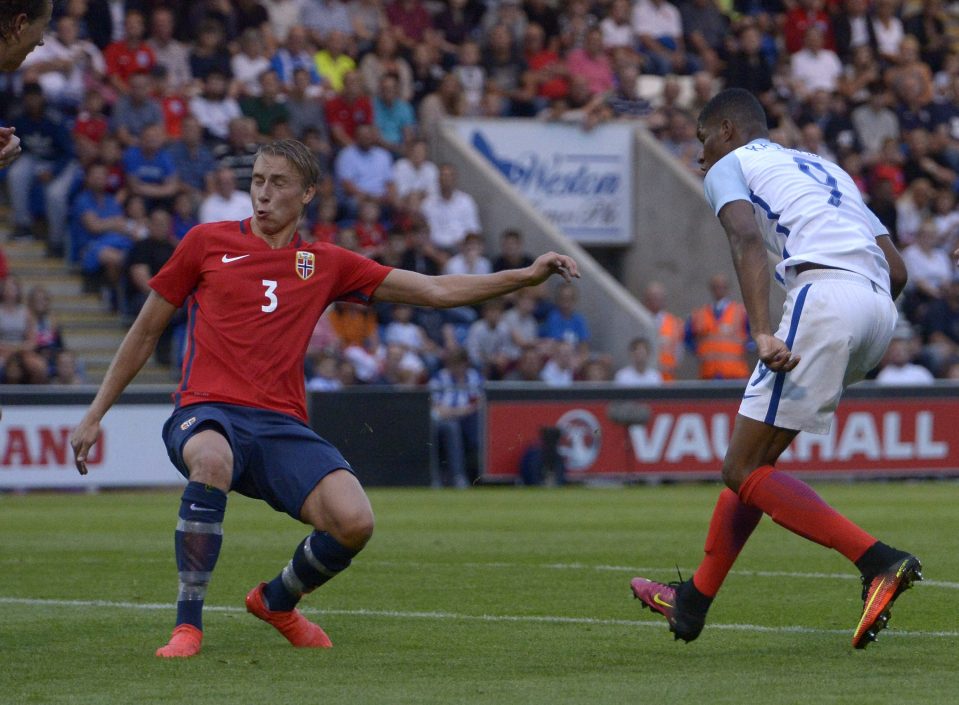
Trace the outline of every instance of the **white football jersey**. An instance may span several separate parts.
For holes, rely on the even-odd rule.
[[[704,186],[706,197],[716,214],[729,202],[743,200],[751,202],[770,257],[775,264],[775,279],[785,285],[788,267],[804,263],[814,263],[851,271],[865,276],[885,291],[890,291],[889,267],[875,237],[889,233],[864,202],[853,179],[839,166],[815,154],[790,149],[761,138],[735,150],[716,162],[706,175]]]

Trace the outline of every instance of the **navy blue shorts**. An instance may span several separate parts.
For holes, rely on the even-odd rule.
[[[350,466],[337,449],[297,418],[273,411],[220,403],[190,405],[177,409],[163,426],[163,437],[170,459],[184,477],[190,477],[182,456],[182,450],[189,437],[201,430],[216,430],[226,438],[232,450],[234,458],[231,489],[249,497],[264,500],[277,511],[282,511],[299,520],[302,506],[309,494],[326,475],[340,468],[353,472]]]

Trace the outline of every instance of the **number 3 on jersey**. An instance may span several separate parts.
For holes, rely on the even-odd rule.
[[[277,282],[273,280],[262,280],[262,284],[265,288],[264,295],[270,303],[261,306],[262,312],[270,313],[276,310],[278,303],[277,295],[274,293],[277,286]]]
[[[830,197],[828,203],[835,207],[839,207],[841,203],[842,194],[838,189],[838,184],[836,178],[829,173],[822,164],[811,160],[800,157],[794,157],[794,160],[801,171],[818,183],[830,190]],[[825,180],[821,180],[814,171],[821,173]]]

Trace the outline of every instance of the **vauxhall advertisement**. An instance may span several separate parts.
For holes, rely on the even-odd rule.
[[[633,131],[629,125],[603,125],[587,132],[575,125],[522,121],[466,120],[456,122],[458,134],[503,175],[505,179],[539,211],[567,235],[580,243],[609,245],[630,243],[632,238],[633,150]]]

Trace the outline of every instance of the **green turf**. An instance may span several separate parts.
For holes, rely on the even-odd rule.
[[[235,495],[230,499],[224,548],[208,598],[204,650],[197,658],[179,662],[159,661],[152,653],[168,637],[173,611],[175,589],[171,538],[178,498],[174,492],[0,496],[0,703],[216,704],[289,703],[409,704],[712,703],[959,703],[959,551],[959,483],[819,484],[823,496],[870,531],[923,557],[927,581],[898,601],[889,632],[863,653],[852,650],[848,642],[860,609],[859,586],[844,558],[793,536],[765,519],[725,585],[702,638],[690,645],[673,642],[663,621],[640,609],[629,593],[628,580],[640,570],[664,580],[695,567],[717,487],[693,486],[539,490],[495,489],[464,491],[375,490],[370,493],[377,516],[377,534],[353,568],[303,603],[336,643],[331,651],[295,651],[267,627],[241,611],[245,591],[281,568],[306,529],[260,504]],[[81,601],[114,601],[122,606],[84,605]],[[56,601],[61,604],[15,602],[13,598]]]

